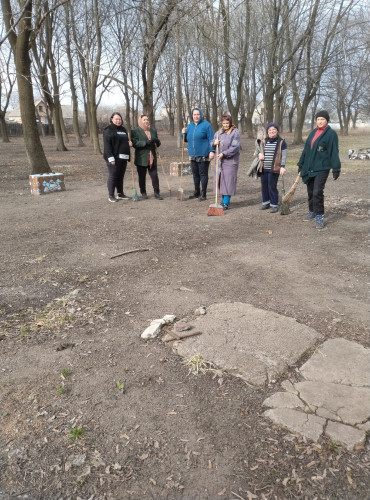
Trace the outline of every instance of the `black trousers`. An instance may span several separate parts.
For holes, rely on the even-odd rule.
[[[109,196],[115,197],[114,196],[116,188],[118,194],[123,194],[123,181],[127,165],[127,160],[117,159],[116,158],[114,166],[107,161],[108,175],[108,179],[107,184]]]
[[[191,166],[193,177],[195,192],[196,195],[200,194],[200,189],[205,194],[207,190],[208,182],[208,173],[210,162],[206,161],[196,162],[195,160],[191,160]]]
[[[307,183],[308,203],[309,207],[309,211],[314,213],[317,215],[324,215],[324,190],[327,179],[329,174],[329,170],[320,172],[314,177],[310,178]]]
[[[148,170],[154,191],[154,193],[159,194],[160,190],[159,189],[159,180],[158,176],[157,165],[153,164],[151,168],[137,165],[138,178],[139,182],[139,186],[141,194],[146,193],[146,175]]]

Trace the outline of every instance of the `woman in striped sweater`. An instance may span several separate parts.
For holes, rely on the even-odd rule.
[[[263,153],[257,153],[261,163],[258,173],[261,179],[262,203],[261,210],[265,210],[270,209],[271,213],[278,213],[278,202],[279,196],[277,186],[279,175],[284,175],[287,156],[287,148],[286,141],[279,136],[279,128],[276,123],[272,122],[267,125],[266,130],[267,136],[263,142]]]

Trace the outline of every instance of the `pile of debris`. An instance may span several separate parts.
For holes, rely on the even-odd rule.
[[[359,149],[349,149],[348,151],[348,155],[349,159],[351,159],[370,160],[370,148],[363,148]]]

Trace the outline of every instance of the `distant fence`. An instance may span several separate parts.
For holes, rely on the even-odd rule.
[[[9,136],[23,136],[23,127],[21,123],[10,122],[6,122],[6,126],[7,130]],[[38,129],[40,137],[42,135],[51,135],[53,132],[52,127],[48,125],[42,125],[39,123],[37,123],[37,124]],[[0,134],[1,136],[1,132],[0,130]]]
[[[23,136],[23,128],[22,124],[13,122],[6,122],[7,131],[9,136]],[[38,131],[40,136],[47,135],[45,136],[54,135],[54,129],[52,125],[49,125],[37,123]],[[70,124],[66,124],[66,130],[68,134],[73,134],[73,126]],[[80,130],[81,134],[86,133],[86,123],[80,123]],[[0,137],[2,136],[1,129],[0,131]]]
[[[22,136],[23,134],[23,129],[22,124],[16,123],[12,123],[6,122],[6,126],[7,130],[9,136]],[[1,129],[0,131],[0,135],[2,135],[1,133]]]

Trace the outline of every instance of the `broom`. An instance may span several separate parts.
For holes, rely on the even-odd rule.
[[[216,148],[215,170],[216,181],[215,202],[215,203],[210,205],[208,209],[207,214],[209,216],[219,216],[224,215],[224,211],[222,207],[218,202],[218,181],[219,183],[218,174],[218,149],[219,147],[217,142]],[[217,135],[217,140],[218,142],[218,133]]]
[[[183,133],[182,144],[182,158],[180,174],[180,185],[178,189],[177,198],[177,200],[181,201],[185,201],[184,191],[182,187],[183,168],[184,160],[184,153],[185,137],[185,133]]]
[[[139,201],[139,196],[138,198],[137,192],[135,188],[134,172],[132,162],[130,158],[130,166],[132,178],[132,200],[135,201]],[[129,141],[131,140],[129,135]],[[131,159],[131,154],[130,157]]]
[[[155,147],[156,153],[158,158],[167,184],[170,195],[171,198],[171,195],[172,191],[169,183],[168,178],[165,172],[164,166],[160,155],[156,144],[155,143]]]
[[[280,210],[280,214],[283,215],[288,215],[290,212],[289,206],[287,202],[282,201]],[[282,184],[281,197],[283,201],[285,194],[284,177],[282,177]]]
[[[282,199],[283,203],[290,203],[293,201],[294,195],[300,179],[300,175],[299,173],[294,183],[287,193]]]

